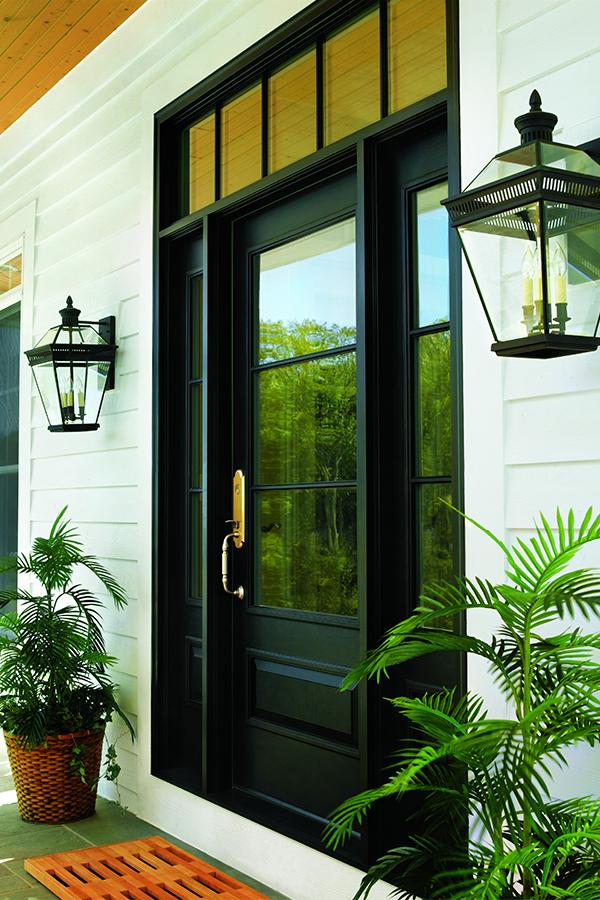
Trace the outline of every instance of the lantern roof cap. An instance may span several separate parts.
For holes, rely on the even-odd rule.
[[[74,307],[72,298],[69,294],[66,301],[66,306],[60,310],[62,325],[66,327],[76,327],[79,323],[79,317],[81,310]]]
[[[534,89],[529,97],[530,111],[515,118],[514,123],[521,136],[521,145],[537,140],[552,142],[553,138],[553,131],[558,121],[558,117],[553,113],[541,111],[541,98],[539,92]]]
[[[600,165],[586,152],[571,145],[537,140],[517,146],[496,155],[481,171],[465,190],[469,191],[480,188],[499,180],[522,174],[528,169],[539,168],[553,169],[569,173],[600,178]]]

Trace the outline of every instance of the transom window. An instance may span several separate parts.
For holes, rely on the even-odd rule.
[[[325,29],[301,50],[290,54],[240,91],[222,97],[184,127],[181,133],[183,173],[179,207],[169,219],[181,218],[239,190],[383,118],[444,89],[447,85],[445,0],[380,0],[340,27]]]

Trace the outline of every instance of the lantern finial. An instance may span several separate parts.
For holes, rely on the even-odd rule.
[[[552,142],[553,138],[553,130],[558,121],[558,117],[553,113],[541,111],[541,98],[539,92],[534,89],[529,97],[530,108],[529,112],[515,118],[514,123],[521,136],[521,144],[537,140]]]
[[[541,97],[538,91],[534,89],[531,94],[529,100],[530,108],[530,112],[536,112],[541,111]]]
[[[73,300],[69,294],[66,301],[66,306],[60,310],[60,313],[62,321],[62,325],[66,327],[76,327],[79,323],[79,316],[81,311],[73,306]]]

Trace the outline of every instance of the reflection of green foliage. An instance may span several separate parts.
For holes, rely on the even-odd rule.
[[[301,322],[281,321],[260,321],[260,362],[293,358],[352,344],[356,341],[356,329],[352,327],[319,322],[307,319]]]
[[[260,520],[261,560],[260,603],[344,614],[354,614],[357,606],[356,561],[356,495],[354,489],[332,487],[319,490],[318,485],[324,482],[353,481],[356,477],[356,375],[355,354],[351,351],[314,360],[298,361],[262,372],[258,377],[260,437],[257,479],[263,484],[315,484],[315,488],[266,492],[261,495]],[[293,326],[283,322],[261,323],[262,356],[271,359],[295,358],[315,352],[347,345],[355,340],[354,330],[306,320]]]
[[[428,591],[429,587],[452,578],[454,570],[454,562],[452,524],[449,509],[440,499],[451,502],[451,489],[449,484],[428,484],[420,486],[420,528],[421,540],[420,553],[421,571],[420,592]],[[444,623],[444,627],[452,628],[452,617]]]
[[[446,331],[420,336],[417,345],[418,384],[418,431],[419,451],[418,474],[428,476],[449,476],[452,471],[452,428],[450,382],[450,332]],[[420,586],[422,591],[429,585],[451,578],[453,571],[453,555],[452,528],[448,510],[438,499],[451,500],[450,486],[446,484],[429,484],[419,487],[420,567]],[[450,619],[446,624],[451,627]]]
[[[429,476],[438,475],[450,475],[452,468],[452,428],[450,378],[450,332],[446,331],[422,336],[418,340],[418,368],[419,396],[418,409],[420,449],[420,474]]]

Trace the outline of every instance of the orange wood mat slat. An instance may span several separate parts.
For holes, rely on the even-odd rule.
[[[256,891],[209,864],[157,836],[126,842],[30,858],[24,861],[25,870],[58,897],[68,900],[123,900],[123,898],[167,900],[198,900],[269,900],[265,895]]]

